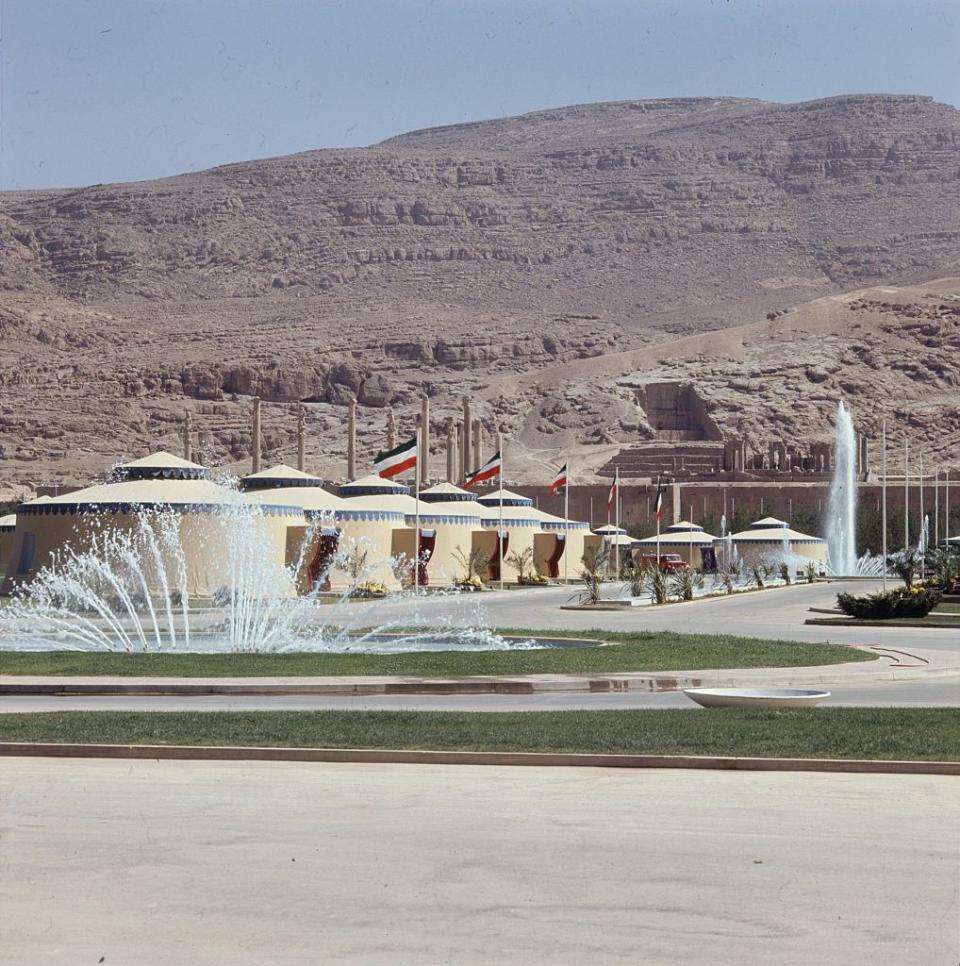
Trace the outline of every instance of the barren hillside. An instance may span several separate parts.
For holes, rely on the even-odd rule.
[[[157,181],[66,190],[5,193],[0,218],[0,387],[0,481],[83,480],[111,462],[159,445],[175,449],[183,411],[193,411],[207,460],[231,464],[247,453],[249,395],[264,397],[267,458],[293,458],[296,400],[308,399],[311,468],[335,477],[344,474],[343,407],[352,394],[360,400],[362,459],[381,444],[387,405],[408,428],[421,391],[431,393],[437,433],[465,390],[483,397],[480,413],[515,437],[517,473],[539,479],[539,464],[570,448],[593,470],[641,431],[630,388],[651,371],[700,382],[722,428],[751,438],[823,436],[838,392],[874,422],[881,411],[898,420],[893,435],[919,432],[930,456],[960,464],[957,281],[929,281],[960,275],[960,111],[923,97],[860,95],[792,105],[704,98],[589,105],[407,134],[363,150],[325,151],[237,164]]]

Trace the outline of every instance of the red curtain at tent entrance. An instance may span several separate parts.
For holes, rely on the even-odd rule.
[[[436,539],[436,530],[422,530],[419,532],[418,551],[418,578],[420,586],[428,586],[428,580],[427,567],[435,549]]]
[[[333,558],[337,550],[341,534],[339,530],[330,532],[323,532],[318,536],[316,551],[308,567],[308,573],[311,590],[316,589],[325,591],[330,589],[330,581],[329,572]]]
[[[498,534],[497,539],[494,545],[492,556],[488,566],[491,580],[496,581],[501,580],[500,563],[500,555],[501,557],[500,544],[502,539],[502,555],[504,559],[508,556],[509,538],[509,533],[505,530],[503,535]]]
[[[547,561],[547,573],[550,578],[559,578],[559,563],[562,557],[566,547],[566,535],[558,535],[552,552]]]

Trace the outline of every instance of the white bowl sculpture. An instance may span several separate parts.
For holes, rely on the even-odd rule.
[[[692,688],[684,690],[684,694],[699,705],[709,708],[781,708],[814,706],[830,696],[830,691],[799,689],[749,689],[727,688]]]

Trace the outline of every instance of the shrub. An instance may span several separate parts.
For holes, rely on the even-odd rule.
[[[703,579],[701,572],[689,568],[673,573],[671,581],[671,589],[673,593],[685,601],[693,600],[695,591],[702,585]]]
[[[810,561],[806,566],[804,571],[808,584],[813,584],[818,576],[816,563],[814,561]]]
[[[838,607],[847,615],[858,619],[881,620],[901,618],[923,618],[941,602],[942,594],[939,588],[917,586],[909,590],[905,588],[859,596],[843,593],[837,595]]]
[[[667,573],[658,567],[653,569],[649,580],[650,592],[654,603],[659,605],[667,602],[669,598],[669,579]]]
[[[780,576],[786,585],[790,585],[792,583],[790,566],[787,562],[781,562],[779,565],[779,570]]]

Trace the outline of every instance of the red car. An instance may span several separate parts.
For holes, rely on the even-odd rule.
[[[659,569],[663,572],[670,573],[689,569],[689,564],[682,558],[680,554],[670,553],[659,555]],[[640,569],[654,569],[657,565],[657,554],[645,554],[640,556],[639,565]]]

